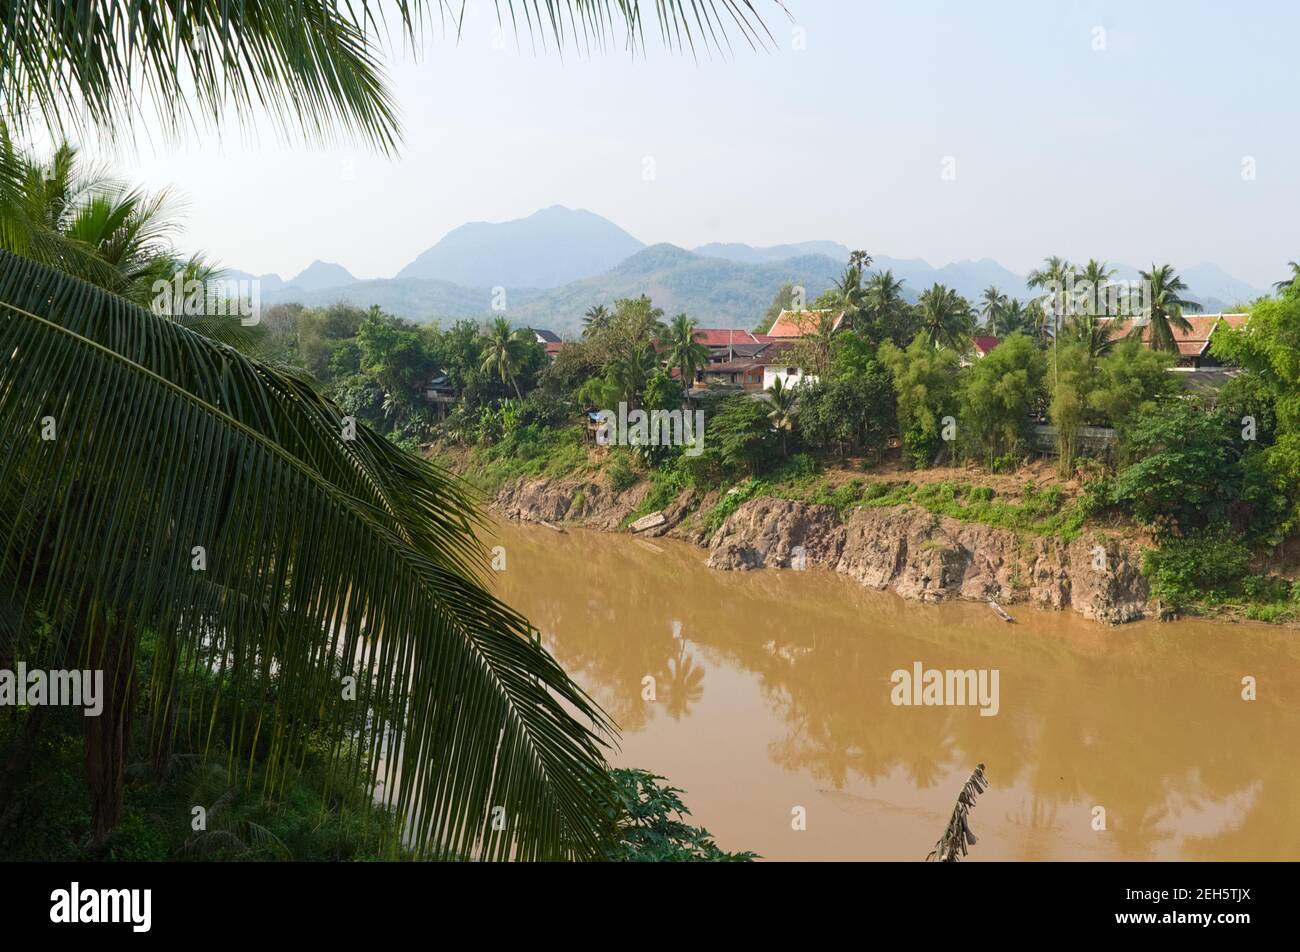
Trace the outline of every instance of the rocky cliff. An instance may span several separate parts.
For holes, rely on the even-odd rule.
[[[710,540],[710,567],[737,570],[765,567],[827,567],[878,589],[891,589],[906,598],[928,601],[956,598],[1032,603],[1048,609],[1070,608],[1089,618],[1110,623],[1130,622],[1146,614],[1147,584],[1135,564],[1136,556],[1114,540],[1081,538],[1068,543],[1053,539],[1023,536],[1008,530],[961,522],[912,507],[856,508],[843,519],[834,508],[762,496],[738,507]]]
[[[1113,538],[1084,536],[1069,543],[942,517],[914,507],[860,508],[842,515],[834,508],[763,496],[740,505],[709,539],[698,527],[682,522],[689,509],[686,497],[665,508],[666,522],[650,533],[674,535],[709,548],[708,566],[722,570],[819,567],[831,569],[877,589],[891,589],[904,598],[932,601],[954,598],[1030,603],[1055,610],[1069,608],[1089,618],[1114,624],[1140,619],[1147,611],[1148,591],[1135,554]],[[576,522],[596,529],[615,530],[639,506],[649,488],[643,484],[618,495],[596,480],[521,480],[500,490],[494,506],[505,516],[525,521]]]

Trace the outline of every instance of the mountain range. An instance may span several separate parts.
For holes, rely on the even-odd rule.
[[[594,304],[647,293],[669,316],[684,310],[706,327],[754,327],[782,285],[790,281],[805,288],[809,302],[832,285],[845,267],[851,249],[834,241],[811,241],[762,247],[739,243],[713,243],[687,249],[668,244],[645,245],[620,227],[593,212],[555,205],[523,218],[500,223],[474,222],[454,229],[390,278],[359,280],[340,264],[316,261],[292,278],[228,270],[226,277],[259,279],[263,306],[292,301],[317,307],[343,300],[362,307],[374,306],[417,321],[488,317],[504,295],[505,315],[514,323],[545,327],[564,335],[578,332],[584,312]],[[935,267],[921,259],[896,259],[877,254],[869,270],[889,270],[904,282],[904,294],[910,301],[936,281],[953,288],[974,302],[990,284],[1015,297],[1030,297],[1024,277],[987,258]],[[1192,295],[1209,312],[1225,310],[1266,293],[1207,263],[1179,270]],[[1137,278],[1138,268],[1116,264],[1118,279]]]

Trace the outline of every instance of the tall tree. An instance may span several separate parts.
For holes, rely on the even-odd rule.
[[[1005,334],[1006,330],[1002,320],[1008,304],[1008,297],[994,286],[990,286],[984,290],[981,300],[980,312],[985,321],[985,326],[991,335],[998,336],[1000,328]]]
[[[1076,314],[1096,316],[1111,316],[1105,302],[1105,291],[1116,271],[1105,262],[1101,262],[1096,259],[1091,259],[1076,275],[1075,293],[1076,297],[1074,310]]]
[[[533,340],[532,333],[525,328],[512,329],[508,319],[498,316],[489,327],[482,341],[483,349],[482,372],[494,374],[501,382],[512,386],[518,399],[522,399],[516,376],[524,363],[526,346]]]
[[[1201,310],[1201,304],[1182,296],[1187,289],[1187,285],[1169,264],[1157,266],[1153,264],[1150,270],[1139,273],[1147,286],[1148,299],[1144,311],[1145,323],[1135,320],[1129,334],[1140,339],[1148,327],[1150,346],[1157,351],[1176,353],[1178,349],[1174,329],[1188,332],[1193,328],[1183,315],[1185,311],[1196,313]]]
[[[695,340],[697,322],[683,313],[676,315],[666,331],[663,343],[667,349],[666,358],[668,366],[678,369],[683,388],[690,388],[693,384],[696,371],[707,363],[709,355],[709,349]]]
[[[1045,340],[1049,327],[1053,337],[1060,333],[1062,316],[1067,308],[1067,285],[1069,276],[1075,271],[1074,266],[1058,255],[1045,259],[1043,268],[1032,270],[1026,280],[1027,286],[1044,292],[1035,300],[1039,340]]]
[[[913,315],[904,298],[903,291],[903,280],[895,278],[890,270],[873,274],[866,284],[863,295],[863,305],[871,320],[879,327],[877,344],[885,339],[890,340],[898,346],[905,347],[915,333]]]
[[[974,330],[975,320],[974,312],[968,301],[954,290],[937,283],[922,294],[916,306],[916,312],[922,333],[933,346],[960,350],[968,341]]]
[[[1083,345],[1089,364],[1111,349],[1115,341],[1108,318],[1116,316],[1111,314],[1106,295],[1106,290],[1115,271],[1106,264],[1091,258],[1081,271],[1077,272],[1071,316],[1066,328],[1066,337]]]
[[[857,327],[860,322],[865,301],[863,284],[864,268],[870,265],[872,258],[867,252],[860,250],[851,251],[849,262],[839,279],[830,289],[818,298],[816,308],[830,310],[842,315],[841,328]]]
[[[595,304],[588,308],[583,317],[583,335],[586,336],[590,333],[597,332],[608,326],[611,316],[605,305],[601,304]]]
[[[1010,298],[1005,305],[1001,315],[1000,323],[1004,336],[1020,331],[1035,331],[1033,314],[1019,298]]]
[[[766,391],[766,398],[771,406],[768,415],[773,427],[780,435],[782,456],[788,456],[788,436],[793,431],[797,412],[797,396],[795,387],[787,387],[781,377],[777,377]]]

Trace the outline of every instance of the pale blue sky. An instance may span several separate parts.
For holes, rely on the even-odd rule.
[[[1300,257],[1294,219],[1300,204],[1300,126],[1294,121],[1300,5],[1280,2],[882,2],[787,0],[794,22],[761,0],[779,49],[695,60],[650,44],[645,58],[616,51],[587,58],[494,46],[490,3],[473,3],[461,41],[430,35],[417,62],[399,49],[388,61],[407,140],[398,159],[378,158],[360,146],[324,149],[281,143],[269,130],[251,139],[234,126],[177,147],[141,145],[117,164],[122,172],[153,187],[173,185],[189,203],[186,245],[233,267],[291,275],[316,258],[339,262],[361,277],[390,276],[448,230],[468,220],[507,220],[555,203],[598,211],[646,242],[667,241],[687,247],[715,240],[764,244],[826,238],[894,257],[924,257],[934,264],[988,256],[1022,273],[1050,253],[1145,265],[1155,259],[1186,267],[1208,260],[1261,287],[1284,275],[1286,260]],[[955,159],[955,182],[940,176],[946,156]],[[795,25],[806,31],[806,50],[793,50]],[[654,157],[656,178],[643,180],[644,157]],[[1255,180],[1242,180],[1246,157],[1255,164]]]

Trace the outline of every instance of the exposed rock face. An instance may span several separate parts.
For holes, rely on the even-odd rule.
[[[569,522],[604,531],[618,531],[626,519],[640,507],[650,489],[649,483],[640,483],[620,493],[614,493],[603,481],[576,479],[523,478],[501,488],[492,506],[505,517],[525,522]],[[636,530],[640,535],[650,537],[672,534],[697,544],[703,544],[704,534],[702,529],[680,525],[694,509],[691,491],[685,490],[658,514],[661,518],[642,517],[643,528]]]
[[[904,598],[935,602],[946,598],[995,599],[1004,602],[1028,601],[1047,608],[1071,608],[1086,617],[1109,623],[1124,623],[1144,616],[1148,589],[1130,554],[1111,539],[1079,539],[1067,544],[1051,539],[1026,540],[1007,530],[962,522],[910,507],[858,509],[843,520],[833,508],[764,497],[747,502],[728,518],[711,540],[709,566],[730,571],[791,566],[793,549],[800,545],[807,565],[830,568],[875,588],[892,589]]]
[[[845,530],[834,508],[827,506],[812,506],[772,497],[758,497],[740,506],[714,535],[709,562],[710,567],[732,570],[744,570],[768,567],[789,568],[800,554],[805,560],[805,566],[834,564],[844,546]]]
[[[556,480],[544,478],[532,479],[524,478],[501,488],[495,501],[495,508],[507,517],[526,522],[549,522],[571,521],[605,530],[617,530],[624,518],[637,508],[649,488],[648,484],[637,485],[620,494],[613,493],[603,482],[592,480]]]
[[[1011,531],[954,520],[911,507],[863,508],[842,517],[834,508],[763,496],[742,504],[709,539],[697,520],[682,522],[692,508],[688,492],[663,510],[665,521],[640,534],[650,536],[670,534],[710,548],[709,566],[723,570],[749,570],[762,568],[821,567],[832,569],[874,588],[891,589],[904,598],[933,601],[955,598],[1032,603],[1044,608],[1071,609],[1089,618],[1114,624],[1137,620],[1147,612],[1148,589],[1134,555],[1113,539],[1084,537],[1067,544],[1056,539],[1022,537]],[[522,479],[501,489],[494,504],[504,516],[530,522],[573,522],[608,531],[616,530],[641,503],[650,487],[645,483],[615,495],[604,483],[591,480]]]

